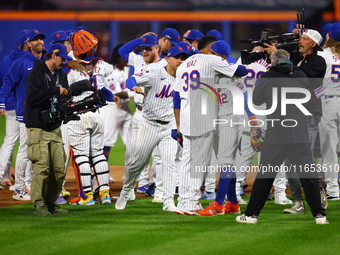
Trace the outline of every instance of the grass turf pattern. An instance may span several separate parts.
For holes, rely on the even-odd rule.
[[[236,214],[209,217],[177,215],[175,213],[162,211],[162,204],[151,203],[151,198],[139,198],[134,201],[129,201],[125,210],[120,211],[114,209],[114,203],[105,206],[101,205],[90,206],[62,205],[61,207],[69,210],[69,214],[63,214],[40,217],[33,214],[34,210],[32,204],[19,205],[0,209],[1,226],[0,231],[0,248],[1,254],[61,254],[65,255],[72,254],[94,254],[98,255],[105,254],[203,254],[290,254],[298,255],[307,254],[339,254],[340,222],[340,201],[330,201],[327,215],[330,225],[316,225],[307,205],[305,214],[285,214],[281,211],[290,205],[275,205],[273,201],[267,201],[257,224],[240,224],[235,221]],[[207,206],[210,201],[202,200],[203,207]],[[241,210],[245,211],[246,205],[241,205]],[[244,197],[248,201],[250,197]]]

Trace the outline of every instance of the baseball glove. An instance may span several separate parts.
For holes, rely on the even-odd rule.
[[[171,137],[174,139],[183,147],[183,136],[182,134],[177,132],[177,129],[172,129],[171,133]]]

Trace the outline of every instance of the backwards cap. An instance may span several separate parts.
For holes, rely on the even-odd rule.
[[[311,29],[305,29],[303,33],[304,34],[306,35],[318,45],[314,48],[319,51],[323,51],[323,50],[320,45],[321,45],[323,39],[321,35],[318,31]]]

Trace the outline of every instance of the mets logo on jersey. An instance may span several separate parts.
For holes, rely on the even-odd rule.
[[[173,90],[170,91],[171,87],[171,84],[167,85],[164,85],[160,93],[156,93],[155,96],[157,98],[168,98],[173,96]]]

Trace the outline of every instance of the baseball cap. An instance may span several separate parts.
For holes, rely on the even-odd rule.
[[[323,51],[323,50],[320,45],[321,44],[323,39],[321,35],[318,31],[311,29],[305,29],[303,33],[304,34],[306,35],[317,44],[317,45],[315,49],[319,51]]]
[[[66,46],[62,44],[58,43],[54,43],[56,44],[52,44],[48,45],[47,49],[47,53],[53,54],[54,53],[59,56],[65,59],[72,60],[72,59],[69,55],[68,57]]]
[[[158,45],[158,40],[156,36],[151,34],[147,34],[149,35],[144,35],[141,39],[142,41],[140,45],[140,46],[151,47],[155,45]]]
[[[223,38],[222,34],[217,30],[213,29],[214,30],[210,30],[205,34],[207,35],[209,35],[213,36],[218,40],[222,40]]]
[[[68,37],[64,30],[59,30],[55,32],[50,36],[49,41],[50,39],[50,44],[53,44],[57,42],[64,41],[68,40]]]
[[[204,35],[203,33],[198,30],[189,30],[185,33],[189,33],[185,36],[181,36],[184,38],[191,40],[197,40],[197,41],[201,39]]]
[[[230,45],[226,42],[222,40],[219,40],[217,41],[211,45],[210,49],[215,52],[221,55],[227,56],[229,55],[231,50]]]
[[[166,30],[165,28],[161,34],[162,37],[166,37],[173,45],[177,45],[180,39],[180,35],[178,31],[176,29],[170,28],[166,28]]]
[[[18,40],[19,45],[24,45],[27,38],[27,35],[29,30],[25,29],[21,31],[20,31],[17,38]]]
[[[71,35],[74,31],[75,30],[65,30],[64,32],[66,33],[67,37],[68,41],[69,40]]]
[[[25,42],[29,42],[33,40],[36,37],[40,35],[42,36],[42,38],[43,40],[46,36],[45,35],[41,33],[37,30],[33,29],[35,30],[30,30],[27,35],[27,38]]]
[[[179,46],[174,46],[172,47],[168,50],[167,57],[174,57],[182,53],[186,54],[187,56],[189,55],[187,51],[183,48]]]
[[[332,39],[336,41],[340,41],[340,23],[336,23],[332,24],[329,23],[330,25],[328,29],[326,28],[327,33],[329,33],[329,35]],[[326,23],[325,28],[327,25]]]
[[[177,46],[183,48],[183,52],[184,51],[189,55],[191,55],[196,52],[194,52],[195,50],[195,48],[188,43],[183,41],[182,41],[178,43]]]

